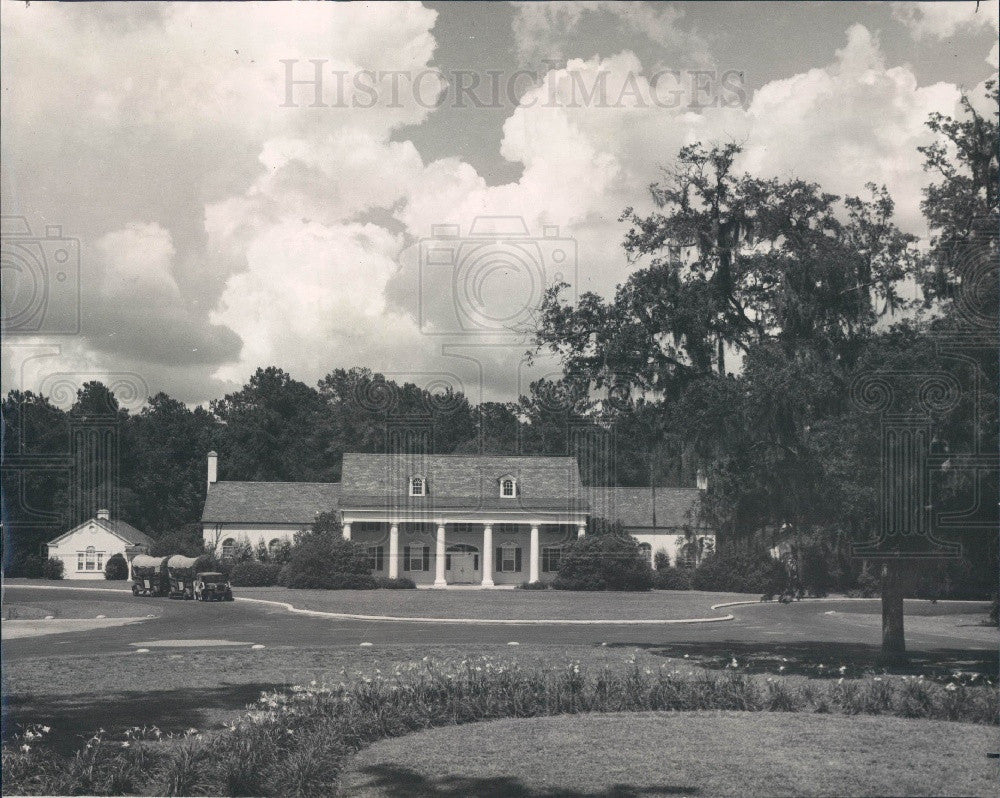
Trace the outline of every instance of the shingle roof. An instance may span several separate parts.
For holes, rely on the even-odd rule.
[[[318,513],[337,509],[340,492],[340,483],[276,482],[224,482],[213,483],[208,492],[202,518],[202,523],[261,523],[310,524]]]
[[[152,546],[155,542],[150,536],[124,521],[118,520],[106,520],[100,519],[95,522],[108,529],[133,545],[137,545]]]
[[[341,507],[358,508],[377,506],[412,509],[446,508],[586,510],[576,457],[476,455],[368,454],[345,453],[343,457]],[[510,499],[501,498],[499,492],[500,479],[511,475],[517,482],[517,496]],[[409,497],[409,479],[418,475],[426,478],[427,496]]]
[[[592,515],[612,521],[619,521],[627,528],[679,528],[698,525],[698,514],[701,492],[696,488],[659,487],[653,488],[609,487],[592,487],[588,489]]]

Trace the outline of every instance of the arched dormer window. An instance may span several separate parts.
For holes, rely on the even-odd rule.
[[[517,494],[517,483],[515,478],[511,476],[505,476],[500,479],[500,496],[503,498],[515,498]]]
[[[426,479],[421,475],[413,475],[409,481],[409,496],[425,496],[427,492],[427,486]]]

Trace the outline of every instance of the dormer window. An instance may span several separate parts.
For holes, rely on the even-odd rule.
[[[517,487],[516,480],[512,477],[507,476],[500,479],[500,495],[504,498],[514,498],[517,494]]]
[[[410,478],[409,485],[409,496],[426,496],[426,481],[424,477],[418,475]]]

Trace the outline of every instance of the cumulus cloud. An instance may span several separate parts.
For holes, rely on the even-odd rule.
[[[584,22],[595,22],[606,30],[612,29],[631,37],[639,36],[664,49],[683,49],[707,62],[708,58],[705,41],[696,34],[682,29],[679,24],[684,15],[676,6],[668,4],[624,3],[601,0],[579,0],[564,2],[558,1],[541,3],[515,3],[512,27],[520,60],[525,64],[543,60],[563,61],[579,29]]]
[[[980,2],[892,2],[893,16],[907,27],[915,39],[932,38],[949,38],[961,31],[978,30],[991,28],[996,32],[1000,26],[1000,3],[984,0]]]
[[[953,112],[959,91],[950,84],[921,85],[909,67],[887,64],[876,37],[859,24],[828,64],[764,85],[751,99],[739,96],[692,104],[692,87],[654,81],[637,54],[618,48],[569,60],[526,93],[504,123],[500,155],[524,167],[518,180],[495,186],[459,157],[425,161],[403,132],[433,112],[405,92],[393,103],[384,78],[379,82],[381,101],[368,108],[350,107],[360,96],[349,82],[341,108],[333,101],[337,72],[433,73],[435,12],[408,3],[375,12],[359,4],[244,7],[227,4],[5,7],[3,69],[18,78],[3,95],[4,158],[8,173],[19,176],[17,212],[52,218],[81,238],[85,281],[84,333],[71,340],[24,339],[17,343],[49,351],[47,364],[4,345],[5,388],[18,373],[35,386],[49,372],[133,372],[189,401],[205,400],[272,362],[311,382],[336,367],[366,365],[419,384],[455,383],[471,395],[509,396],[527,386],[522,329],[542,288],[558,279],[608,295],[631,271],[621,249],[623,207],[651,210],[646,188],[685,143],[735,139],[747,143],[741,167],[761,176],[803,176],[836,193],[860,193],[868,179],[889,185],[905,227],[920,231],[919,197],[925,179],[915,147],[929,139],[924,123],[930,111]],[[522,50],[556,47],[577,55],[564,35],[606,16],[664,48],[699,49],[699,40],[680,31],[674,8],[585,3],[516,6],[514,26]],[[427,242],[441,225],[474,244],[453,246],[454,268],[429,268]],[[496,330],[468,329],[456,314],[462,302],[495,311]],[[321,61],[323,107],[311,108],[316,86],[294,84],[289,108],[286,79],[311,80],[312,58]],[[473,230],[474,220],[493,216],[521,219],[527,235],[511,236],[494,226]]]

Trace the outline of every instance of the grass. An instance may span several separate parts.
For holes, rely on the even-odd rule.
[[[744,594],[665,591],[653,591],[646,593],[592,593],[586,592],[499,590],[495,591],[395,590],[355,591],[295,590],[278,587],[240,588],[235,590],[238,597],[259,598],[291,603],[297,608],[340,613],[425,618],[437,617],[533,620],[542,619],[667,619],[721,617],[726,612],[711,610],[711,605],[716,603],[760,598]]]
[[[348,762],[339,783],[343,798],[387,798],[404,795],[414,798],[514,798],[571,796],[768,795],[814,796],[827,795],[991,795],[995,789],[998,766],[984,755],[995,747],[996,731],[987,727],[881,717],[843,717],[778,713],[620,713],[503,720],[437,729],[381,742],[361,751]],[[634,741],[629,745],[607,745],[609,741]]]
[[[148,614],[162,615],[162,607],[152,603],[141,606],[130,604],[123,604],[119,601],[106,601],[98,599],[84,598],[70,602],[66,601],[20,601],[15,598],[11,600],[4,600],[2,614],[4,620],[33,620],[42,619],[49,614],[55,618],[72,619],[92,619],[101,614],[108,618],[144,616]],[[82,596],[94,596],[98,594],[90,593]]]
[[[195,730],[165,742],[145,742],[136,736],[112,741],[99,734],[73,756],[63,755],[33,738],[14,739],[4,746],[3,772],[6,792],[22,793],[301,795],[330,795],[336,788],[338,773],[351,754],[379,740],[433,728],[495,719],[540,717],[595,712],[700,711],[789,712],[824,715],[880,715],[992,724],[997,722],[996,689],[965,679],[942,684],[909,676],[827,680],[747,675],[735,667],[718,672],[684,666],[644,667],[636,658],[589,669],[573,662],[558,666],[483,659],[441,663],[419,662],[352,678],[330,684],[314,684],[265,693],[249,712],[222,733],[203,734]]]

